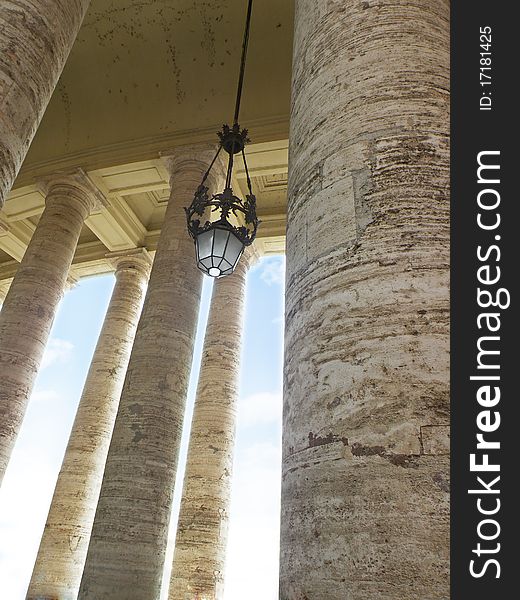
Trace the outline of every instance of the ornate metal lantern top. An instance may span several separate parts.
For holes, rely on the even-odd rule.
[[[249,141],[247,129],[241,129],[238,123],[239,110],[244,76],[252,6],[252,0],[249,0],[242,51],[242,55],[233,126],[223,125],[222,130],[218,132],[219,146],[214,158],[195,193],[194,198],[189,208],[185,208],[189,235],[195,240],[197,265],[204,273],[213,277],[222,277],[233,272],[244,249],[254,241],[259,223],[256,214],[256,199],[253,193],[244,148]],[[228,162],[225,186],[223,192],[210,195],[209,190],[205,183],[222,149],[228,154]],[[244,200],[233,194],[232,181],[234,157],[241,153],[246,175],[248,191]]]

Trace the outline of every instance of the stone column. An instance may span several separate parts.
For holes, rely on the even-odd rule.
[[[22,420],[59,302],[62,296],[67,277],[83,224],[96,200],[96,190],[86,177],[79,174],[55,179],[49,184],[45,208],[5,299],[0,315],[0,371],[3,375],[0,390],[0,482],[3,476]]]
[[[235,272],[231,275],[215,281],[204,345],[191,431],[181,505],[178,523],[168,600],[183,600],[188,599],[221,600],[223,596],[223,581],[226,553],[235,436],[246,277],[254,251],[251,247],[246,249]]]
[[[85,0],[11,0],[0,4],[0,204],[1,208],[19,170],[64,66],[90,2]]]
[[[449,1],[296,1],[292,94],[288,202],[280,591],[280,600],[418,600],[445,600],[449,595],[449,136]]]
[[[202,275],[196,266],[193,244],[187,232],[183,207],[189,204],[216,149],[207,145],[180,147],[168,161],[170,170],[172,191],[164,220],[144,305],[128,367],[109,451],[79,595],[80,600],[112,600],[117,597],[129,600],[155,599],[159,597],[177,461],[200,301]]]
[[[115,267],[116,282],[88,374],[58,479],[27,595],[27,600],[41,600],[45,599],[76,600],[86,555],[107,454],[125,374],[143,301],[151,263],[151,259],[145,250],[114,253],[109,256]]]

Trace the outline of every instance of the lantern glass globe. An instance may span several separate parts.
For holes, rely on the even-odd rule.
[[[244,249],[244,245],[232,231],[228,229],[215,226],[208,230],[196,236],[196,255],[198,268],[206,274],[212,277],[221,277],[231,274],[234,270]]]

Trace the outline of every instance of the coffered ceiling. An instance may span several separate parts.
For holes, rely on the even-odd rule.
[[[73,280],[86,276],[106,273],[113,270],[113,264],[107,258],[107,253],[143,247],[153,254],[156,248],[170,192],[168,173],[161,158],[147,160],[87,171],[87,175],[97,188],[104,200],[86,221],[82,231],[70,274]],[[257,245],[261,254],[278,254],[284,252],[286,211],[287,167],[288,141],[273,141],[249,146],[248,159],[249,171],[258,200],[258,214],[261,220]],[[45,204],[45,197],[40,184],[36,182],[16,189],[9,196],[0,217],[0,283],[0,293],[4,291],[13,276],[37,225]],[[232,188],[243,197],[246,191],[246,175],[243,168],[237,167]],[[192,198],[186,198],[187,205]]]

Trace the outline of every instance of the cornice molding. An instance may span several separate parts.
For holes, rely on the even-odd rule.
[[[205,143],[215,143],[217,131],[222,127],[220,123],[207,128],[186,130],[179,132],[121,142],[101,147],[94,148],[41,162],[24,164],[13,188],[17,189],[35,183],[38,179],[57,171],[74,169],[80,166],[86,171],[90,171],[115,166],[122,164],[154,159],[178,146]],[[256,143],[270,142],[281,139],[287,139],[289,135],[289,115],[281,115],[274,117],[249,121],[247,125]]]

